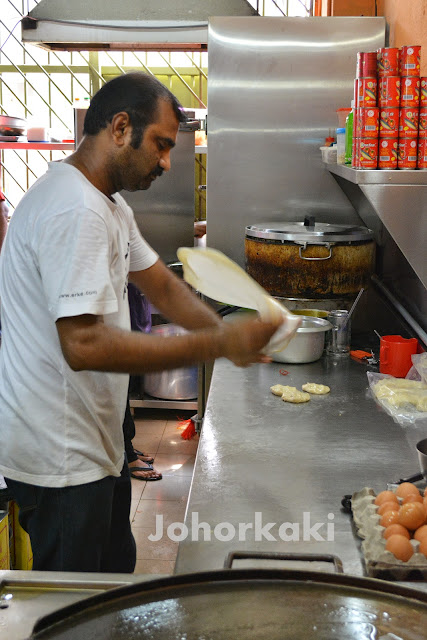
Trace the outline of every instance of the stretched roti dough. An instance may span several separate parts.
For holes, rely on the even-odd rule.
[[[303,385],[302,384],[302,389],[307,392],[313,394],[318,395],[322,395],[326,394],[330,392],[330,387],[326,385],[314,383],[307,383]]]
[[[299,391],[296,387],[291,387],[287,386],[289,387],[284,387],[284,391],[281,397],[282,401],[293,403],[302,403],[310,401],[310,394],[303,391]]]
[[[272,297],[250,276],[238,265],[220,251],[207,247],[180,247],[177,252],[178,259],[182,262],[184,279],[194,288],[205,295],[215,300],[240,307],[257,310],[262,320],[269,321],[283,320],[278,328],[262,352],[268,355],[283,350],[295,334],[302,321],[301,317],[288,311],[286,307]]]

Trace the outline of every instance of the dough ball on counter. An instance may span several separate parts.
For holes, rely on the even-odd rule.
[[[303,385],[302,384],[302,389],[306,392],[317,395],[322,395],[326,394],[330,392],[330,387],[326,385],[314,383],[309,383],[309,382]]]
[[[289,389],[291,387],[287,387],[283,385],[278,384],[271,387],[270,386],[270,390],[274,395],[281,396],[282,396],[283,393],[285,389]]]
[[[310,394],[303,391],[299,391],[296,387],[285,387],[281,399],[286,402],[297,403],[302,403],[306,402],[310,400]]]

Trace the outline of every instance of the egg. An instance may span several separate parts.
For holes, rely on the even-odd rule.
[[[427,558],[427,537],[423,537],[421,541],[420,540],[419,551],[421,553]]]
[[[397,503],[392,501],[388,501],[383,503],[378,507],[377,511],[378,515],[382,515],[387,512],[390,511],[397,510],[398,508]]]
[[[413,484],[408,482],[404,482],[397,487],[396,492],[396,496],[401,497],[399,498],[404,498],[408,495],[413,494],[419,494],[418,488]]]
[[[422,496],[418,493],[416,494],[409,494],[405,496],[402,500],[402,504],[406,504],[410,502],[417,502],[423,504],[423,500]]]
[[[414,539],[421,542],[422,539],[426,537],[427,537],[427,524],[425,525],[423,525],[417,529],[414,533]]]
[[[402,535],[408,539],[409,541],[410,537],[410,533],[406,528],[399,524],[393,524],[391,525],[390,525],[384,530],[383,535],[384,538],[387,539],[392,535],[397,534]]]
[[[382,515],[380,521],[380,525],[386,528],[391,525],[399,523],[399,514],[399,510],[397,509],[392,511],[387,511],[386,513]],[[406,526],[402,523],[399,524],[402,524]]]
[[[402,506],[399,511],[398,516],[398,523],[404,526],[411,531],[415,530],[422,526],[426,521],[426,513],[423,505],[419,503],[415,502],[416,503],[408,503]],[[389,512],[384,516],[387,516]]]
[[[388,491],[383,491],[378,494],[374,502],[375,505],[379,506],[388,501],[392,501],[398,504],[398,500],[397,497],[393,491],[386,490]]]
[[[404,536],[398,534],[394,534],[389,537],[386,543],[386,550],[390,551],[396,558],[406,562],[412,557],[414,551],[410,541]]]

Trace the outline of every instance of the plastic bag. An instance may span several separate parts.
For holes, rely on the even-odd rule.
[[[411,368],[406,377],[406,379],[413,380],[418,380],[423,382],[427,384],[427,353],[426,352],[419,354],[415,354],[411,356],[413,366]]]
[[[387,374],[367,372],[371,395],[379,405],[392,417],[394,421],[403,426],[413,425],[420,420],[427,420],[427,384],[421,380],[395,378]]]

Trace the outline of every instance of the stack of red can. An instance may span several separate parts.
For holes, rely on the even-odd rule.
[[[364,169],[427,169],[427,78],[420,78],[420,46],[405,46],[400,49],[396,48],[382,48],[375,52],[357,53],[357,70],[355,84],[355,108],[353,130],[353,152],[352,167]]]

